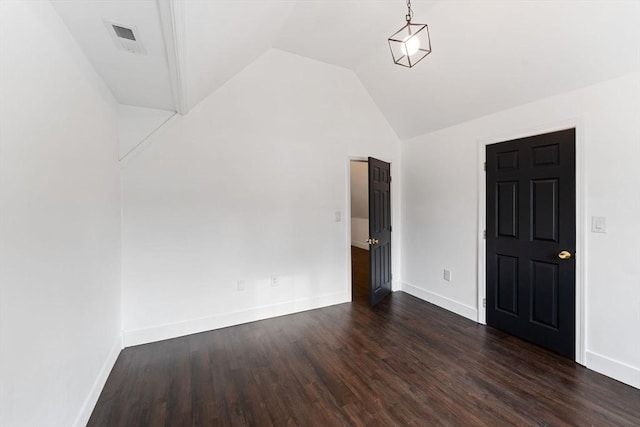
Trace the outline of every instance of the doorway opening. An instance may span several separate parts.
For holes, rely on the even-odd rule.
[[[352,301],[357,304],[368,305],[369,301],[370,275],[370,260],[368,239],[369,235],[369,206],[368,173],[368,160],[350,160],[350,209],[351,215],[350,219],[351,229],[351,261]]]
[[[352,300],[368,299],[368,304],[372,307],[380,302],[391,293],[392,282],[391,263],[391,163],[370,157],[365,161],[359,161],[352,159],[349,163],[350,189],[350,198],[351,244]]]

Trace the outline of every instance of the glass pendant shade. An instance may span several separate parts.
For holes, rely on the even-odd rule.
[[[388,40],[395,65],[396,64],[411,68],[431,52],[431,44],[427,25],[421,24],[414,24],[408,21],[406,25],[387,39]]]

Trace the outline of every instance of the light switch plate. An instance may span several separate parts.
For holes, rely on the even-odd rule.
[[[592,216],[591,227],[591,231],[594,233],[606,233],[606,217],[594,216]]]
[[[445,281],[451,281],[451,271],[445,268],[443,277]]]

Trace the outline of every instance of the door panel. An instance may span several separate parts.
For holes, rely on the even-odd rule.
[[[531,188],[533,207],[532,211],[533,215],[532,222],[532,240],[558,242],[558,217],[559,213],[558,208],[559,196],[558,191],[559,183],[558,179],[548,179],[544,180],[535,180],[531,181],[532,189]]]
[[[498,183],[497,193],[498,213],[497,221],[498,223],[498,235],[505,237],[517,237],[518,227],[518,184],[517,180],[512,182],[508,182]]]
[[[536,343],[573,358],[575,350],[575,258],[561,260],[557,255],[564,250],[575,254],[575,128],[487,146],[487,324]]]
[[[496,308],[506,313],[518,315],[518,258],[502,255],[498,255],[497,296]]]
[[[391,292],[391,209],[390,186],[391,182],[390,169],[390,164],[370,157],[368,161],[369,169],[369,212],[370,262],[371,268],[370,281],[370,305],[373,306],[382,300],[385,296]]]
[[[557,330],[558,328],[558,313],[560,309],[558,300],[559,288],[558,265],[556,264],[538,261],[532,261],[531,264],[531,296],[532,312],[531,321]]]

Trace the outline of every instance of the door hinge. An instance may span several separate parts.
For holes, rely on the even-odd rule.
[[[483,298],[482,302],[483,308],[486,308],[486,298]]]
[[[392,227],[391,225],[389,230],[390,230],[391,233],[392,231]]]
[[[487,169],[487,164],[485,161],[483,167],[484,171],[488,170]]]
[[[483,239],[486,239],[487,238],[487,234],[486,230],[483,230]]]

